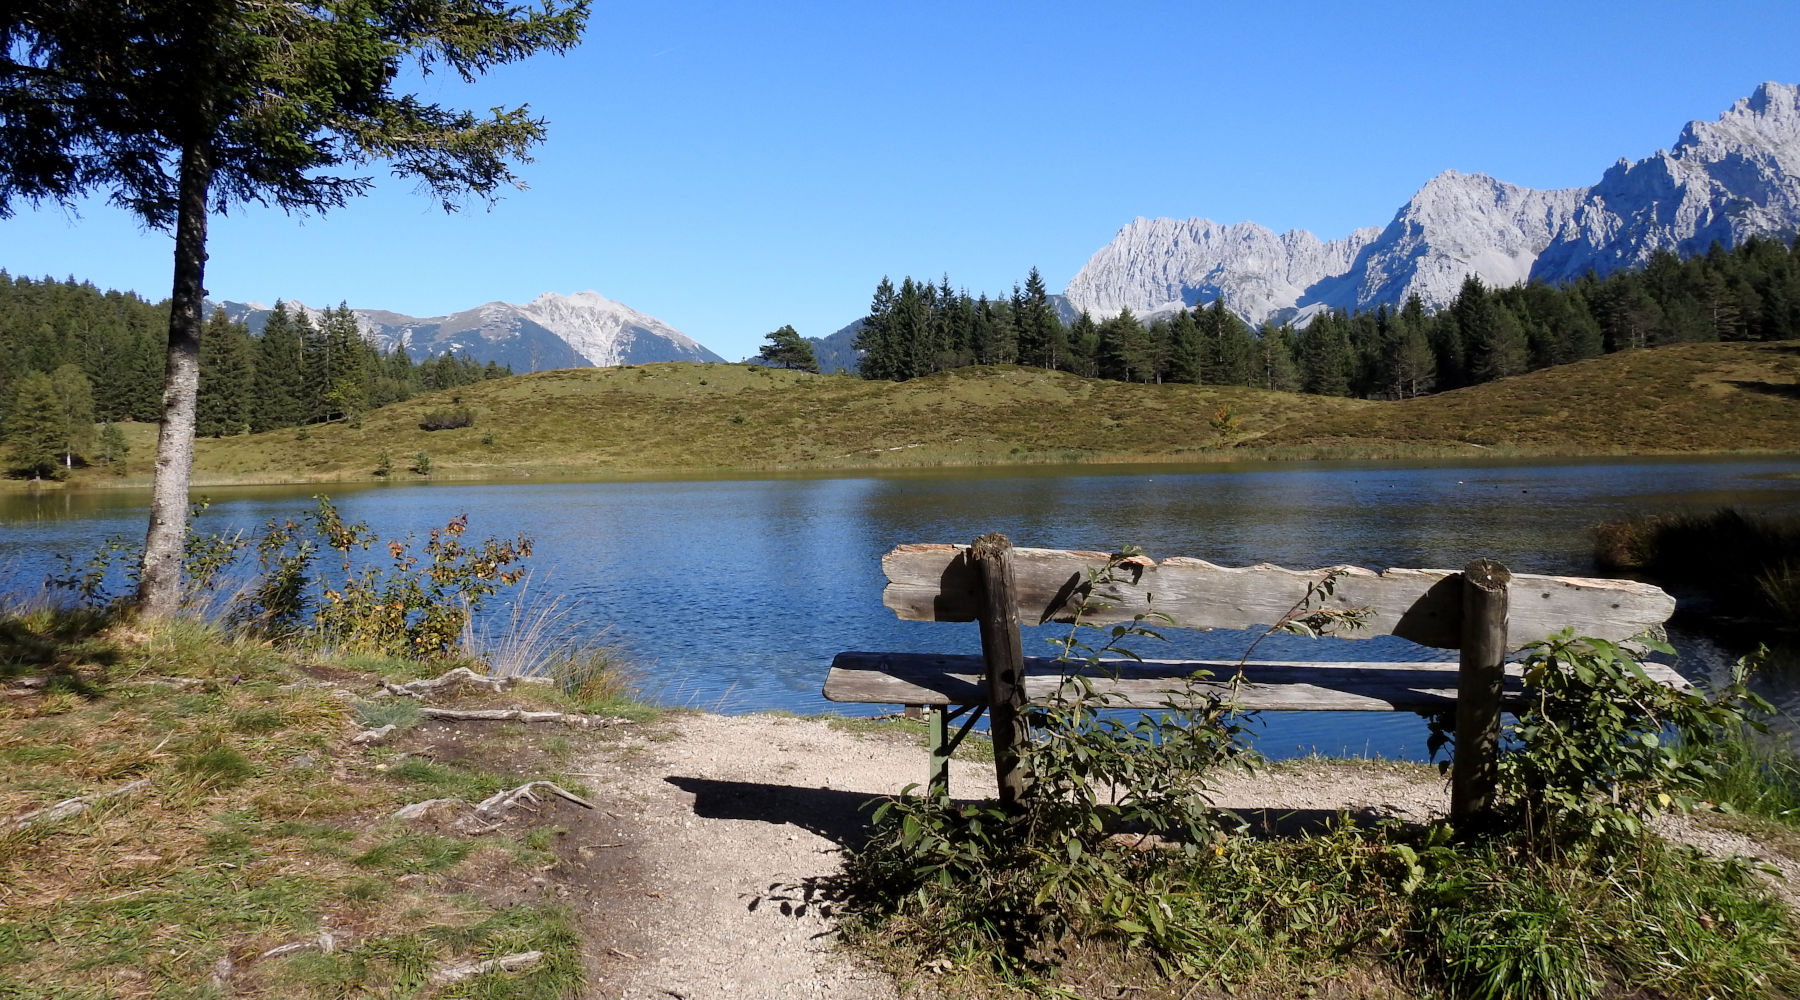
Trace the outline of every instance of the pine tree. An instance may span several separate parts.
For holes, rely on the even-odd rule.
[[[489,199],[515,182],[510,165],[544,137],[544,123],[523,107],[480,114],[430,103],[392,88],[436,67],[468,79],[541,50],[563,52],[577,43],[586,21],[586,3],[515,5],[475,0],[417,0],[402,4],[247,4],[226,0],[150,0],[108,5],[45,0],[12,0],[0,10],[0,97],[0,217],[20,202],[72,205],[97,192],[174,237],[173,275],[158,453],[138,596],[138,610],[157,618],[172,617],[178,607],[195,426],[208,217],[233,205],[274,204],[288,211],[323,211],[342,206],[373,184],[361,171],[374,161],[417,180],[450,211],[470,194]]]
[[[861,355],[858,365],[858,373],[865,379],[896,380],[902,378],[898,346],[893,335],[893,314],[897,295],[893,285],[887,275],[882,277],[873,295],[869,313],[857,333],[853,346]]]
[[[767,342],[761,349],[758,360],[787,369],[795,369],[814,373],[818,373],[818,366],[811,343],[802,338],[791,325],[784,325],[776,330],[766,334],[764,338]]]
[[[201,436],[219,437],[241,434],[251,426],[254,407],[255,375],[252,358],[253,347],[246,326],[230,320],[222,310],[215,310],[202,335],[200,357],[200,378],[196,417],[196,433]]]
[[[1382,383],[1385,393],[1392,399],[1412,398],[1433,390],[1436,376],[1436,360],[1431,348],[1428,330],[1429,320],[1417,293],[1410,295],[1405,305],[1393,318],[1388,329],[1388,336],[1383,354]]]
[[[6,424],[8,466],[17,473],[36,479],[46,477],[59,478],[65,473],[61,462],[66,426],[55,385],[49,375],[32,371],[15,382],[13,401]]]
[[[100,463],[120,472],[130,449],[123,433],[115,424],[109,422],[103,424],[98,431],[95,448],[96,457]]]
[[[1336,313],[1322,313],[1311,321],[1298,339],[1298,364],[1302,390],[1317,395],[1346,396],[1350,394],[1350,380],[1352,361],[1350,344],[1344,319]],[[1268,330],[1265,326],[1264,339],[1268,340]]]
[[[72,469],[74,456],[90,451],[93,441],[95,416],[91,383],[78,365],[66,364],[57,368],[50,377],[55,396],[60,429],[59,447],[65,469]]]
[[[277,301],[266,321],[262,334],[257,340],[253,379],[254,399],[250,422],[251,430],[257,432],[300,425],[306,416],[302,403],[305,379],[304,358],[301,328],[290,315],[284,302]]]

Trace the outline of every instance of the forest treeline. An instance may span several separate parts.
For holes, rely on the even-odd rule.
[[[0,270],[0,413],[10,445],[9,466],[22,471],[38,468],[43,442],[59,436],[64,440],[59,464],[66,470],[77,457],[96,458],[73,444],[99,440],[71,425],[53,432],[46,407],[105,425],[121,420],[160,420],[168,319],[168,303],[152,304],[133,294],[100,290],[90,283],[13,277]],[[402,347],[383,353],[359,333],[354,314],[345,306],[325,310],[316,320],[279,302],[259,335],[215,310],[203,331],[197,431],[202,436],[224,436],[347,418],[424,392],[456,387],[511,374],[510,368],[450,354],[415,363]],[[63,398],[86,392],[86,402]],[[22,436],[39,443],[21,447]],[[46,394],[52,382],[61,395]]]
[[[952,290],[947,276],[935,284],[906,277],[897,288],[884,276],[855,342],[864,378],[902,380],[966,365],[1016,363],[1123,381],[1236,385],[1316,394],[1396,399],[1452,389],[1617,351],[1679,342],[1790,339],[1800,334],[1800,245],[1753,237],[1730,251],[1715,243],[1708,253],[1684,261],[1666,250],[1655,254],[1645,267],[1600,278],[1591,274],[1561,287],[1535,283],[1495,290],[1471,275],[1449,307],[1429,314],[1416,295],[1397,309],[1320,313],[1301,327],[1269,321],[1253,329],[1217,300],[1144,323],[1127,311],[1098,320],[1082,313],[1071,324],[1061,321],[1036,269],[1007,297],[992,299]]]

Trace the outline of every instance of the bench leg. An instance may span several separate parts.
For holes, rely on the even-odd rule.
[[[929,706],[927,724],[929,754],[927,791],[931,796],[949,795],[949,758],[954,749],[948,737],[948,721],[943,706]]]

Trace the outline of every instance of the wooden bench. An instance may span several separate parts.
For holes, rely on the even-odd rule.
[[[1289,613],[1312,585],[1334,575],[1324,607],[1365,610],[1364,626],[1341,637],[1398,636],[1428,647],[1459,650],[1459,662],[1247,662],[1236,685],[1237,661],[1109,661],[1090,680],[1112,707],[1155,710],[1186,693],[1193,672],[1209,670],[1212,679],[1195,685],[1245,710],[1456,711],[1456,754],[1452,770],[1452,815],[1485,811],[1493,802],[1501,712],[1521,699],[1520,667],[1506,663],[1507,653],[1568,627],[1583,636],[1619,641],[1661,624],[1674,612],[1674,599],[1656,587],[1629,581],[1514,574],[1492,560],[1474,560],[1462,571],[1339,567],[1308,572],[1263,565],[1231,569],[1193,558],[1126,558],[1099,587],[1089,577],[1113,558],[1106,553],[1020,548],[994,533],[967,545],[901,545],[884,557],[884,603],[903,620],[979,623],[981,655],[844,652],[835,657],[822,693],[831,701],[919,706],[930,709],[929,785],[947,791],[949,755],[984,712],[989,717],[1001,802],[1010,805],[1025,786],[1016,748],[1025,735],[1018,719],[1028,703],[1053,697],[1071,664],[1052,658],[1023,656],[1019,623],[1069,623],[1079,611],[1090,625],[1125,623],[1147,609],[1167,618],[1156,626],[1207,630],[1267,627]],[[1686,682],[1665,665],[1643,665],[1657,681],[1685,688]],[[947,725],[960,717],[964,723],[952,738]]]

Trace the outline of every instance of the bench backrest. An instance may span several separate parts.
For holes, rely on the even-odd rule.
[[[1437,569],[1391,569],[1381,572],[1348,566],[1299,571],[1270,565],[1230,568],[1191,558],[1131,557],[1113,575],[1119,580],[1088,595],[1089,574],[1111,559],[1106,553],[1014,547],[1012,554],[1017,611],[1024,623],[1067,622],[1091,596],[1085,620],[1098,625],[1126,621],[1146,609],[1167,616],[1174,627],[1241,629],[1274,624],[1328,573],[1339,570],[1326,606],[1370,611],[1363,629],[1338,633],[1343,639],[1392,634],[1432,648],[1461,648],[1463,624],[1462,572]],[[1517,574],[1511,576],[1506,641],[1512,650],[1567,627],[1579,634],[1618,642],[1665,622],[1674,611],[1675,600],[1657,587],[1632,581]],[[882,559],[888,581],[883,602],[903,620],[962,622],[978,620],[982,592],[979,576],[968,556],[969,545],[909,544],[898,546]]]

